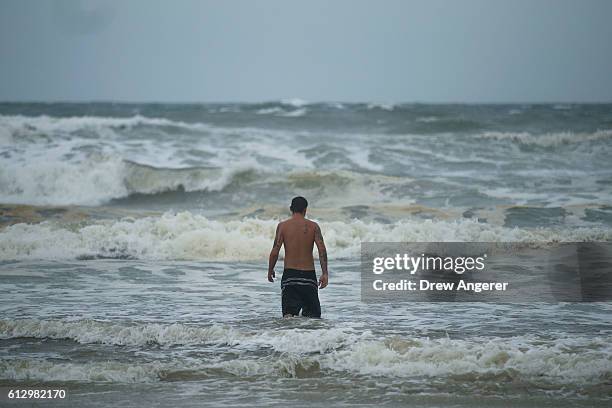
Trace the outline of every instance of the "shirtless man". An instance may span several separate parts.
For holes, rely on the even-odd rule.
[[[292,200],[290,208],[292,215],[289,219],[279,223],[277,227],[273,246],[269,258],[268,281],[274,283],[275,273],[274,268],[278,259],[280,249],[283,244],[285,248],[284,270],[281,282],[282,298],[282,312],[284,317],[298,316],[301,309],[304,317],[320,318],[321,314],[320,305],[318,297],[318,289],[324,289],[328,284],[327,254],[321,231],[318,224],[305,218],[308,203],[304,197],[296,197]],[[313,255],[313,245],[317,245],[322,273],[317,284]]]

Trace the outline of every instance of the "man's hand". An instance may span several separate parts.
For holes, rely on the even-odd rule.
[[[269,282],[274,282],[275,275],[275,271],[274,270],[270,270],[269,269],[267,278]]]
[[[320,276],[319,283],[319,288],[322,289],[328,286],[328,274],[323,274]]]

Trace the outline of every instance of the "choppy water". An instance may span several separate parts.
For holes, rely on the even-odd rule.
[[[111,403],[203,405],[237,404],[280,405],[290,402],[315,405],[370,403],[426,405],[607,406],[612,392],[611,306],[605,303],[537,305],[437,304],[367,305],[360,302],[358,256],[361,241],[610,241],[612,237],[612,105],[424,105],[308,104],[300,100],[251,105],[0,104],[0,283],[0,386],[56,384],[65,386],[74,403],[93,406]],[[266,259],[277,219],[285,216],[289,199],[299,193],[311,200],[311,215],[321,223],[330,254],[331,285],[321,293],[324,320],[280,319],[279,287],[265,282]]]

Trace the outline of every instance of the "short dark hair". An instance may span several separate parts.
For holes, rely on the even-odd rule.
[[[303,213],[307,207],[308,206],[308,202],[307,201],[304,197],[299,196],[292,198],[290,209],[292,213]]]

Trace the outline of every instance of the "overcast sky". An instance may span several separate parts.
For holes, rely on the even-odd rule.
[[[458,102],[612,101],[612,0],[481,0],[413,1],[371,0],[272,1],[138,0],[0,0],[0,100],[73,100],[158,101],[258,101],[298,97],[309,101]]]

